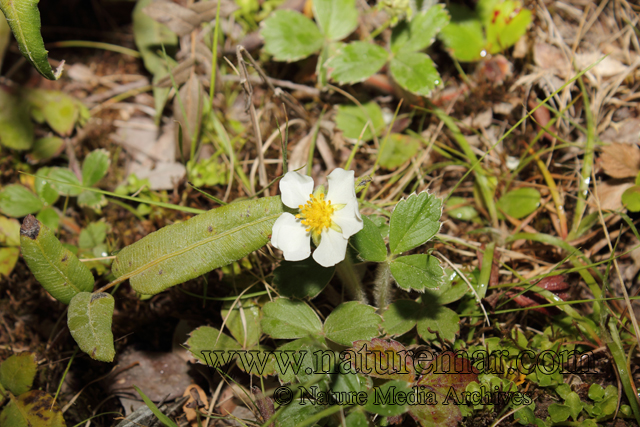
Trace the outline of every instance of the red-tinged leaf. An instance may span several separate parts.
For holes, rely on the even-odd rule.
[[[456,353],[449,351],[438,355],[434,361],[425,366],[424,372],[415,385],[426,394],[433,393],[436,403],[427,401],[427,404],[411,406],[410,413],[413,418],[424,427],[439,426],[456,427],[463,418],[457,404],[462,401],[462,394],[469,383],[478,381],[478,370],[472,365],[470,360],[461,356],[456,357]]]
[[[542,104],[537,110],[532,113],[533,117],[537,124],[538,131],[545,127],[554,134],[557,134],[556,130],[555,125],[547,126],[551,119],[550,111]],[[536,101],[532,99],[528,104],[529,108],[532,109],[539,105]],[[545,131],[543,137],[550,141],[554,139],[550,134]]]
[[[452,398],[448,405],[444,405],[441,403],[445,400],[445,396],[438,396],[438,403],[434,404],[418,405],[410,406],[409,412],[414,420],[424,427],[442,426],[451,427],[457,427],[462,420],[462,415]]]
[[[392,340],[387,341],[377,338],[375,338],[370,341],[364,340],[355,341],[349,361],[352,367],[357,371],[377,378],[402,380],[411,383],[415,382],[415,370],[413,360],[411,356],[412,352],[406,349],[403,345],[396,341]]]
[[[569,285],[564,281],[564,277],[561,275],[557,275],[555,276],[548,276],[540,280],[540,281],[535,285],[543,289],[545,289],[555,293],[559,291],[564,291],[569,289]]]
[[[444,396],[446,396],[452,387],[458,394],[464,391],[469,383],[478,381],[478,369],[472,366],[471,361],[451,351],[437,355],[435,360],[426,366],[425,373],[418,379],[417,386],[424,386]]]

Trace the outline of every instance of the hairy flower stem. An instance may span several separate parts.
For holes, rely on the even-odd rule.
[[[336,265],[336,272],[348,293],[354,300],[367,304],[368,302],[367,297],[363,289],[359,278],[349,254],[347,253],[344,260]]]
[[[377,266],[375,281],[374,296],[376,305],[380,310],[390,304],[392,295],[391,283],[392,284],[389,262],[382,262]]]

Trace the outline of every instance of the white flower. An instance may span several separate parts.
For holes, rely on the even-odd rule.
[[[272,229],[271,244],[282,251],[287,261],[299,261],[308,258],[311,252],[309,239],[313,239],[317,246],[313,254],[314,261],[325,267],[333,266],[344,259],[349,237],[361,230],[363,226],[355,193],[354,172],[338,168],[328,175],[329,189],[325,198],[324,189],[320,188],[313,195],[313,178],[289,171],[279,183],[283,205],[293,209],[299,209],[299,213],[295,216],[290,213],[283,213],[276,221]]]

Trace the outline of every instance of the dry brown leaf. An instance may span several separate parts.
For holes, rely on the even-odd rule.
[[[563,78],[570,76],[572,72],[572,68],[571,64],[559,48],[553,46],[545,43],[536,43],[534,47],[534,60],[537,65],[546,70]]]
[[[611,185],[606,182],[596,182],[596,189],[599,200],[600,206],[603,211],[615,211],[623,207],[621,200],[622,195],[626,190],[634,185],[633,183],[624,183],[616,185]],[[589,208],[589,213],[598,212],[598,205],[594,199],[593,193],[587,201]]]
[[[188,396],[189,398],[185,404],[183,405],[183,409],[186,416],[192,427],[197,427],[197,417],[196,408],[204,408],[208,407],[208,402],[207,397],[203,389],[195,384],[191,384],[193,385],[188,386],[182,396]]]
[[[635,177],[640,170],[640,148],[635,144],[613,143],[602,148],[602,154],[600,157],[601,166],[606,174],[614,178],[628,178]]]
[[[170,1],[156,1],[143,9],[145,13],[155,20],[165,25],[179,36],[183,36],[190,33],[202,23],[214,20],[216,15],[217,1],[203,1],[192,4],[190,7],[186,8]],[[239,7],[232,2],[222,1],[220,9],[220,17],[227,17]]]

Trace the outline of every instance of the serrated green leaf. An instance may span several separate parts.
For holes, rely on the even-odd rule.
[[[283,205],[279,196],[232,203],[196,216],[186,221],[165,227],[126,247],[118,253],[112,267],[113,274],[119,278],[126,276],[135,290],[140,293],[150,295],[156,294],[170,287],[194,278],[242,258],[265,245],[269,240],[272,227],[276,220],[283,212]]]
[[[41,200],[44,204],[44,206],[51,206],[59,199],[59,194],[57,190],[53,188],[49,181],[46,179],[49,175],[51,168],[47,167],[43,167],[38,170],[35,175],[34,184],[34,188],[36,193]]]
[[[43,119],[57,133],[64,136],[69,136],[73,131],[76,124],[82,124],[90,114],[86,107],[78,100],[63,92],[50,90],[38,89],[31,89],[23,91],[27,100],[30,104],[32,108],[31,112],[35,119],[39,120]]]
[[[540,205],[541,195],[537,189],[529,187],[523,187],[510,191],[505,194],[497,201],[496,206],[507,215],[517,219],[523,218],[534,212]]]
[[[262,328],[265,333],[276,339],[289,339],[302,338],[311,335],[319,335],[322,331],[322,324],[316,313],[304,302],[291,300],[284,298],[279,298],[266,304],[263,308],[263,317],[261,321]]]
[[[425,341],[429,342],[436,339],[435,333],[429,332],[429,329],[437,333],[444,339],[451,341],[455,340],[455,334],[459,331],[460,323],[460,319],[457,313],[449,308],[440,306],[436,304],[430,304],[427,302],[423,302],[424,306],[422,315],[417,324],[417,329],[418,333]]]
[[[383,321],[382,328],[388,335],[393,337],[402,335],[409,331],[415,326],[417,321],[421,318],[422,305],[412,300],[398,300],[389,305],[389,307],[382,313]]]
[[[385,260],[387,256],[387,249],[378,227],[367,217],[363,215],[363,229],[354,235],[350,240],[351,244],[363,260],[375,262],[381,262]]]
[[[24,260],[38,281],[52,296],[65,304],[69,304],[73,297],[82,292],[90,292],[94,284],[94,278],[90,270],[79,261],[77,257],[62,245],[51,230],[38,221],[34,216],[30,215],[24,219],[21,228],[21,247]]]
[[[399,254],[410,250],[425,243],[437,234],[441,225],[439,221],[442,213],[442,199],[438,198],[434,195],[431,195],[427,192],[423,192],[417,195],[415,194],[410,195],[406,200],[401,200],[396,206],[390,219],[389,246],[392,254]]]
[[[390,136],[386,143],[379,153],[378,157],[380,165],[388,169],[394,169],[400,166],[415,156],[421,145],[420,140],[411,136],[394,133],[390,135]]]
[[[390,267],[391,273],[399,286],[406,290],[414,289],[420,292],[429,289],[437,288],[444,284],[444,272],[437,258],[424,254],[416,254],[397,258],[390,263]]]
[[[405,20],[398,24],[393,30],[391,40],[391,49],[393,53],[419,51],[432,44],[436,35],[449,21],[449,13],[444,9],[444,5],[436,5],[427,10],[416,15],[408,22]]]
[[[198,360],[211,366],[212,368],[217,367],[222,367],[224,363],[231,361],[235,356],[230,354],[223,356],[228,359],[218,361],[217,356],[211,352],[218,350],[226,352],[241,350],[241,345],[232,338],[216,329],[208,326],[203,326],[191,332],[186,344],[190,351]]]
[[[52,230],[57,230],[60,222],[60,218],[56,210],[50,207],[48,207],[41,210],[36,216],[37,220],[39,221],[47,227]]]
[[[108,201],[104,195],[93,191],[85,190],[79,194],[77,201],[78,205],[96,210],[98,210],[103,207],[107,205]]]
[[[314,15],[320,29],[327,39],[331,41],[337,41],[343,39],[354,31],[358,24],[358,12],[355,6],[355,0],[314,0],[313,5]]]
[[[89,187],[90,187],[98,183],[106,174],[110,165],[111,160],[108,151],[104,149],[99,149],[91,152],[84,160],[82,169],[83,185]]]
[[[290,383],[297,382],[303,384],[308,381],[321,371],[320,366],[320,361],[316,362],[316,358],[313,354],[319,351],[323,353],[329,353],[325,344],[324,339],[315,337],[311,338],[303,338],[288,342],[278,348],[274,355],[277,357],[275,368],[280,381],[284,383],[288,382]],[[335,370],[332,368],[328,368],[328,373]],[[323,370],[327,366],[322,366]],[[320,385],[324,385],[324,380]]]
[[[20,252],[19,248],[15,247],[0,247],[0,277],[8,277],[14,269],[16,264],[19,257]]]
[[[374,388],[364,407],[365,411],[385,416],[392,416],[399,415],[407,411],[409,408],[407,404],[399,404],[394,396],[397,396],[401,393],[406,396],[412,393],[409,383],[399,380],[392,380],[379,387]]]
[[[52,395],[40,390],[32,390],[17,397],[12,396],[9,403],[0,414],[0,425],[10,427],[65,427],[66,425],[59,407],[54,401]]]
[[[325,406],[321,404],[317,404],[308,399],[302,400],[296,399],[284,407],[283,411],[279,414],[278,421],[278,427],[294,427],[298,426],[307,420],[325,409]]]
[[[261,315],[259,306],[249,301],[236,303],[232,310],[225,308],[221,311],[222,318],[225,319],[225,324],[233,336],[244,349],[248,349],[253,347],[258,344],[261,334],[260,319]],[[228,308],[232,303],[227,303]]]
[[[354,42],[347,45],[338,51],[336,55],[329,59],[325,65],[330,71],[331,78],[342,84],[351,84],[363,81],[370,77],[382,68],[387,61],[389,54],[384,48],[368,42]]]
[[[324,325],[324,331],[326,338],[339,344],[347,346],[351,346],[354,341],[363,340],[369,340],[379,335],[379,327],[382,320],[374,307],[363,304],[357,301],[352,301],[341,304],[335,308],[327,318]]]
[[[390,65],[390,70],[393,77],[400,86],[409,91],[422,96],[428,97],[433,89],[441,83],[441,78],[429,56],[423,53],[415,52],[406,52],[402,51],[391,60]]]
[[[69,168],[53,167],[49,170],[47,177],[52,179],[48,181],[52,188],[56,189],[61,195],[66,195],[74,197],[79,195],[83,191],[81,188],[75,187],[81,185],[80,181],[74,173]],[[73,184],[71,185],[66,185],[66,183]]]
[[[28,150],[34,145],[34,128],[29,116],[28,106],[23,100],[10,94],[5,90],[0,87],[0,143],[8,148],[16,150]]]
[[[23,352],[11,356],[0,365],[0,383],[5,389],[11,391],[14,395],[18,395],[25,393],[31,389],[37,370],[37,363],[35,353]]]
[[[324,267],[320,265],[311,257],[304,260],[295,262],[287,261],[283,261],[280,266],[274,270],[274,283],[280,295],[289,298],[296,298],[301,299],[308,298],[313,299],[324,289],[334,275],[335,270],[335,266],[329,267]]]
[[[372,139],[374,135],[380,135],[385,126],[381,108],[374,102],[370,102],[362,105],[362,107],[354,105],[338,105],[335,120],[337,128],[342,131],[345,137],[355,139],[359,138],[366,124],[370,121],[370,123],[362,137],[363,143]]]
[[[478,17],[473,11],[462,5],[450,4],[448,8],[451,15],[451,22],[443,28],[438,36],[444,43],[448,49],[451,55],[460,61],[467,62],[476,61],[482,59],[486,54],[485,48],[486,44],[481,23]]]
[[[578,417],[583,408],[583,404],[578,394],[572,391],[567,396],[565,399],[565,404],[570,408],[571,416],[575,422],[578,420]]]
[[[50,136],[37,139],[27,157],[30,163],[37,163],[45,161],[58,156],[64,150],[64,140],[56,136]]]
[[[112,362],[115,355],[113,336],[111,329],[112,319],[114,308],[114,300],[110,293],[98,293],[82,292],[73,297],[69,305],[68,316],[68,326],[71,334],[81,350],[94,359],[105,362]]]
[[[102,243],[106,240],[106,235],[108,226],[104,221],[99,221],[90,223],[87,227],[80,232],[78,243],[79,247],[83,249],[90,249],[95,247]]]
[[[0,0],[0,9],[4,14],[18,43],[20,50],[23,55],[36,69],[41,75],[50,80],[55,80],[59,77],[59,73],[53,71],[48,61],[48,57],[40,31],[41,27],[40,16],[37,6],[39,0]]]
[[[10,184],[2,189],[0,192],[0,210],[6,215],[10,217],[22,217],[36,212],[43,208],[43,204],[39,198],[25,187],[19,184]]]
[[[277,10],[268,18],[262,23],[261,35],[265,41],[264,50],[271,55],[275,60],[291,62],[305,58],[310,55],[317,52],[322,46],[324,39],[314,22],[300,13],[290,10]]]

